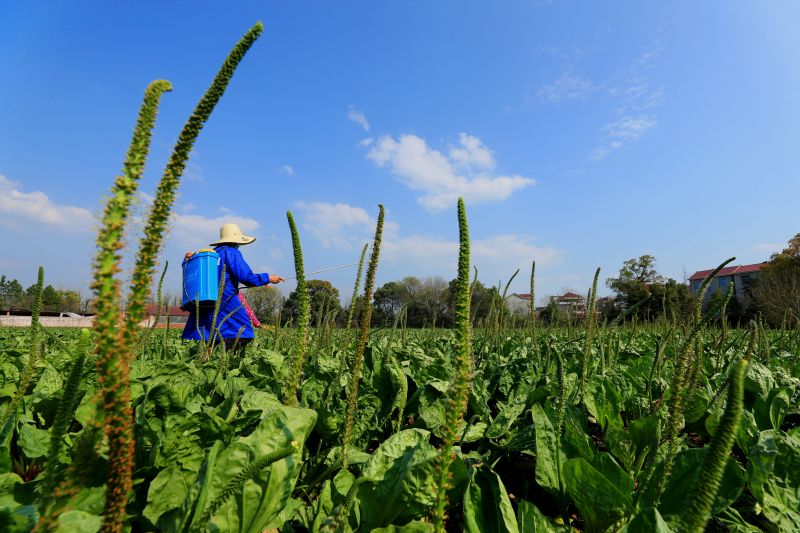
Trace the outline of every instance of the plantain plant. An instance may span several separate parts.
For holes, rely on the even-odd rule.
[[[163,245],[164,237],[179,183],[195,140],[226,88],[238,64],[264,29],[260,21],[250,29],[231,51],[211,85],[200,101],[181,132],[159,183],[141,239],[132,276],[126,317],[123,322],[120,311],[120,286],[116,276],[119,271],[119,253],[132,197],[143,171],[159,101],[162,94],[172,88],[167,81],[159,80],[148,86],[121,176],[117,178],[106,206],[98,235],[98,251],[95,262],[93,287],[97,309],[95,323],[97,360],[96,364],[100,382],[99,401],[102,406],[104,432],[108,441],[108,466],[102,532],[121,532],[125,518],[127,502],[132,489],[133,447],[132,416],[128,368],[135,352],[138,324],[144,318],[144,304],[152,282],[156,260]]]
[[[298,296],[298,341],[292,361],[287,383],[284,390],[284,403],[293,406],[297,404],[297,392],[308,345],[308,332],[310,316],[310,307],[304,269],[301,243],[295,222],[291,211],[287,211],[287,218],[291,233],[296,277],[297,281],[296,292]]]
[[[455,340],[455,375],[447,392],[448,408],[445,413],[444,436],[436,469],[437,490],[433,513],[434,528],[438,532],[445,531],[447,499],[447,491],[450,486],[450,467],[454,458],[453,449],[457,433],[466,413],[472,373],[470,318],[470,248],[467,218],[463,198],[458,199],[459,250],[458,269],[454,317]]]
[[[384,205],[379,206],[379,211],[365,283],[364,296],[364,302],[359,320],[360,329],[359,340],[355,354],[348,395],[342,442],[342,465],[346,468],[348,464],[348,455],[357,406],[360,377],[364,354],[369,333],[372,310],[372,299],[380,250],[384,220]]]
[[[726,463],[728,459],[739,425],[743,410],[743,388],[745,374],[748,363],[746,359],[740,359],[732,370],[729,381],[727,401],[726,407],[720,419],[714,436],[707,449],[706,456],[698,477],[692,488],[688,499],[688,503],[681,516],[681,526],[680,530],[689,533],[703,533],[706,525],[711,516],[712,506],[717,495]]]

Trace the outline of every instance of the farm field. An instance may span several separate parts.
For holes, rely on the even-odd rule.
[[[375,134],[351,144],[367,151],[360,155],[420,194],[415,202],[432,213],[455,208],[458,217],[434,224],[450,241],[400,231],[398,222],[383,219],[392,206],[378,204],[377,216],[345,203],[293,201],[271,182],[268,196],[294,208],[286,213],[289,237],[270,226],[270,258],[291,257],[294,272],[252,272],[238,248],[256,241],[231,219],[255,230],[259,223],[220,206],[218,219],[192,213],[192,202],[177,205],[182,177],[199,172],[195,142],[265,25],[257,21],[233,46],[181,129],[152,194],[140,189],[162,97],[174,89],[169,80],[155,79],[146,86],[121,170],[102,199],[102,213],[50,201],[43,191],[26,193],[0,174],[0,206],[16,216],[38,216],[53,225],[75,219],[75,234],[96,230],[90,262],[92,329],[51,329],[39,318],[58,291],[45,283],[45,267],[24,294],[31,327],[0,327],[0,532],[409,532],[607,532],[800,531],[800,233],[768,261],[736,266],[733,258],[680,282],[657,273],[649,253],[625,262],[618,278],[607,278],[615,297],[598,296],[599,266],[586,299],[569,291],[536,311],[536,264],[557,265],[563,255],[556,247],[532,245],[533,235],[478,231],[471,241],[466,204],[502,201],[536,180],[498,169],[492,151],[477,137],[462,132],[443,154],[413,134]],[[580,79],[568,68],[557,82],[535,92],[541,102],[588,98],[589,92],[627,98],[614,107],[644,112],[661,102],[661,89],[648,90],[637,74],[657,52],[647,52],[600,84]],[[408,327],[409,308],[423,299],[391,300],[401,285],[391,281],[376,290],[377,270],[386,258],[417,269],[435,247],[442,265],[457,261],[457,270],[435,280],[442,303],[431,309],[431,328]],[[582,159],[598,164],[657,125],[655,117],[621,116],[597,130],[606,138]],[[520,269],[494,290],[481,285],[477,269],[512,252],[531,268],[529,293],[512,293],[525,307],[509,306],[508,290]],[[297,284],[282,306],[264,328],[238,290],[288,282]],[[186,337],[160,323],[169,261],[183,257],[180,317],[188,322]],[[307,270],[298,227],[318,240],[326,260],[333,245],[361,250],[360,262]],[[222,225],[214,251],[168,252],[168,236],[198,234]],[[359,265],[345,320],[338,292],[329,281],[305,278]],[[217,189],[214,196],[260,202],[263,177],[252,175],[252,192]],[[365,114],[350,105],[345,116],[366,134],[371,130]],[[1,296],[14,292],[22,302],[22,284],[2,275]],[[568,271],[545,270],[545,280],[571,279]],[[243,127],[235,142],[263,141]],[[475,219],[483,225],[500,218],[482,211]],[[594,208],[576,207],[590,226]],[[752,245],[758,252],[779,247],[773,241]],[[281,163],[276,172],[294,177],[294,167]],[[2,263],[17,270],[28,264],[12,258]],[[626,203],[646,210],[652,203],[638,199]],[[298,175],[298,190],[317,190]],[[632,229],[639,217],[632,210],[624,223]],[[274,213],[274,207],[258,204],[258,213]],[[637,81],[625,90],[615,80]],[[58,276],[64,264],[49,262]],[[584,169],[563,170],[577,177]],[[518,227],[537,227],[526,219]]]
[[[582,399],[577,396],[586,336],[585,329],[475,330],[473,336],[474,370],[465,420],[458,428],[447,499],[448,531],[678,531],[681,513],[697,498],[713,498],[711,531],[790,531],[799,528],[798,489],[800,485],[800,341],[797,331],[764,331],[748,349],[750,331],[709,329],[703,333],[703,357],[685,407],[672,470],[657,504],[656,495],[670,443],[667,437],[676,363],[687,328],[664,325],[597,329],[589,351],[589,374]],[[428,531],[436,490],[436,471],[454,369],[454,335],[448,330],[379,330],[372,333],[365,353],[348,467],[342,467],[342,436],[355,333],[342,330],[317,330],[311,339],[295,408],[280,402],[296,330],[261,331],[242,359],[218,351],[206,361],[196,344],[182,342],[174,331],[148,330],[142,334],[130,372],[135,437],[133,483],[125,521],[132,531],[372,531]],[[94,430],[98,376],[89,357],[70,398],[72,411],[59,455],[48,458],[52,427],[77,350],[82,348],[77,330],[46,331],[44,357],[37,365],[15,416],[6,419],[0,462],[0,522],[4,531],[29,531],[45,506],[41,491],[45,472],[62,468],[73,486],[61,500],[50,494],[48,504],[63,506],[56,522],[65,531],[96,531],[101,526],[106,450],[82,447]],[[750,359],[743,380],[743,408],[717,491],[709,491],[696,481],[726,404],[726,379],[740,358]],[[1,409],[7,411],[25,370],[30,338],[28,329],[0,330]],[[248,470],[255,460],[279,452],[283,457],[267,467]]]

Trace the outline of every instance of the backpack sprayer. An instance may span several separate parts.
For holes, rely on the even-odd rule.
[[[187,309],[197,301],[202,305],[214,304],[217,300],[219,284],[219,276],[218,272],[220,257],[213,249],[203,248],[183,262],[183,272],[182,309]],[[351,267],[359,264],[355,263],[331,267],[308,273],[310,275]],[[296,275],[283,279],[288,280],[295,279]],[[239,289],[250,289],[246,286]]]

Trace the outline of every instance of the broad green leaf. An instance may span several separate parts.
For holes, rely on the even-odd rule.
[[[700,448],[691,448],[681,451],[675,458],[671,475],[662,495],[659,510],[662,516],[678,515],[684,510],[687,498],[698,477],[708,449]],[[729,506],[739,497],[744,486],[745,478],[745,473],[735,460],[729,457],[726,463],[719,489],[712,508],[712,513],[716,513]],[[659,464],[655,472],[656,479],[663,474],[663,464]]]
[[[391,436],[377,448],[365,465],[359,480],[362,484],[358,491],[358,497],[361,507],[362,528],[366,530],[376,527],[384,527],[394,523],[401,523],[425,516],[435,500],[435,481],[433,475],[439,453],[429,442],[429,432],[418,429],[410,429],[401,431]],[[465,476],[465,468],[462,459],[455,459],[451,468],[453,475],[453,483],[457,488]]]
[[[800,531],[800,439],[794,438],[779,430],[769,430],[762,432],[756,445],[751,448],[748,458],[748,485],[753,495],[761,505],[764,515],[782,531]]]
[[[632,498],[630,494],[619,489],[616,484],[604,476],[590,464],[581,458],[567,460],[563,468],[564,482],[568,492],[587,524],[587,530],[591,532],[602,531],[621,518],[632,512]]]
[[[296,441],[297,451],[288,457],[276,462],[257,474],[229,497],[212,519],[208,527],[233,532],[260,533],[280,512],[289,500],[302,465],[302,445],[316,422],[316,412],[305,409],[284,407],[268,414],[251,435],[239,439],[221,451],[216,461],[210,481],[208,501],[213,501],[228,484],[251,463]],[[198,506],[198,515],[203,513]]]
[[[545,516],[534,504],[524,500],[520,500],[517,509],[517,522],[520,533],[549,533],[557,531],[556,527],[551,523],[550,519]]]
[[[616,387],[612,383],[593,377],[588,383],[584,399],[584,403],[588,411],[596,420],[598,424],[602,427],[604,432],[610,427],[623,428],[622,419],[620,415],[621,407],[621,397]]]
[[[143,512],[144,516],[160,529],[164,529],[166,523],[173,522],[168,518],[161,526],[159,523],[161,516],[170,512],[180,512],[184,501],[189,492],[190,482],[187,478],[187,472],[183,472],[178,465],[170,465],[159,473],[151,483],[148,491],[147,504]]]
[[[32,459],[46,456],[49,449],[50,436],[48,431],[37,428],[29,424],[21,423],[18,427],[19,435],[17,443],[20,447],[27,458]]]
[[[535,428],[536,460],[535,479],[540,486],[557,494],[561,492],[558,469],[557,465],[565,460],[561,451],[552,423],[540,404],[534,404],[530,410]]]
[[[464,497],[464,530],[470,533],[520,533],[512,506],[505,488],[498,475],[487,467],[472,469]]]
[[[59,515],[57,521],[60,531],[67,532],[95,533],[100,530],[103,520],[102,516],[96,515],[78,510],[70,510]]]
[[[515,394],[512,395],[507,404],[504,405],[497,416],[492,422],[485,434],[485,438],[495,439],[504,435],[525,409],[527,398],[526,394],[519,392],[519,389],[515,389]]]
[[[616,486],[618,490],[624,494],[632,494],[634,486],[633,478],[617,464],[610,454],[602,452],[595,456],[592,466],[599,472]]]
[[[652,507],[648,507],[640,511],[621,531],[621,533],[672,533],[673,531],[664,520],[658,510]]]

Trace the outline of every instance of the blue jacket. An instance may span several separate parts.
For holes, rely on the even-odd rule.
[[[239,333],[240,328],[244,325],[240,338],[254,338],[254,331],[251,322],[238,297],[238,288],[240,283],[249,287],[265,285],[269,283],[269,274],[265,273],[257,274],[253,272],[237,248],[232,246],[223,245],[215,248],[220,257],[218,272],[218,279],[220,279],[225,268],[225,284],[218,312],[216,328],[220,328],[220,332],[223,339],[235,339]],[[212,323],[214,308],[210,306],[201,307],[198,315],[195,306],[190,306],[188,319],[182,335],[182,339],[195,340],[205,339],[209,340],[212,329]]]

